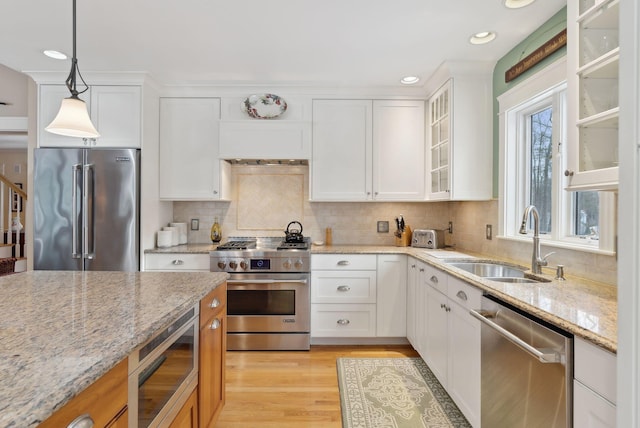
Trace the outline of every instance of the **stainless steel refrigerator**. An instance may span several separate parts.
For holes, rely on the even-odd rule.
[[[139,271],[139,225],[140,151],[136,149],[98,149],[43,148],[35,150],[34,165],[34,270],[76,270]]]

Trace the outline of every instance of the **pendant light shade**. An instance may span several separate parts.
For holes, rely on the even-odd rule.
[[[44,130],[56,134],[65,136],[85,138],[96,138],[100,136],[90,119],[85,102],[78,97],[79,94],[86,92],[89,88],[82,77],[77,64],[76,49],[76,0],[73,0],[73,54],[71,68],[70,72],[65,82],[70,92],[71,96],[62,100],[60,110],[54,119]],[[78,92],[76,81],[78,76],[84,88]]]
[[[93,125],[90,119],[85,102],[77,97],[72,96],[62,100],[61,106],[59,111],[54,119],[44,130],[55,134],[73,137],[90,138],[98,138],[99,134]]]

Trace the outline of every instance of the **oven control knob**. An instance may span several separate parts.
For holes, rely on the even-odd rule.
[[[230,261],[229,263],[229,267],[234,270],[236,269],[238,265],[237,262],[233,261]]]
[[[240,262],[240,268],[244,270],[246,270],[248,265],[247,262],[248,261],[243,260],[241,261]]]
[[[300,259],[298,259],[294,264],[295,268],[298,269],[302,269],[304,264],[302,260]]]
[[[290,259],[288,259],[283,263],[283,267],[286,269],[291,269],[292,265],[292,263]]]
[[[222,261],[218,261],[217,265],[220,269],[224,269],[226,266],[226,262]]]

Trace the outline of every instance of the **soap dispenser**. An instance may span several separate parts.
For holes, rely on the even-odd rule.
[[[210,235],[212,242],[217,243],[221,241],[222,235],[221,227],[219,223],[218,224],[218,219],[219,218],[215,217],[214,222],[211,228],[211,233]]]

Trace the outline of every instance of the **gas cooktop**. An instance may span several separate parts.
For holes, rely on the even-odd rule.
[[[229,240],[219,245],[216,249],[216,251],[249,251],[253,250],[257,251],[274,250],[278,251],[285,250],[308,250],[310,246],[310,238],[304,238],[302,242],[286,242],[285,238],[277,237],[230,237]]]

